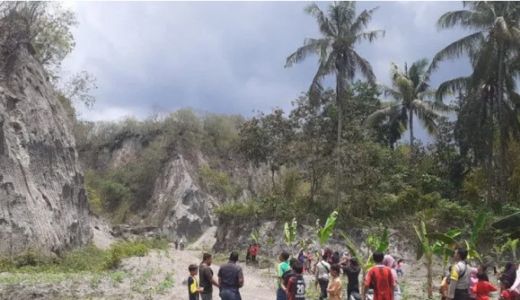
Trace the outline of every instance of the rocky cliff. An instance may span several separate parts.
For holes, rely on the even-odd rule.
[[[0,241],[0,255],[12,256],[27,250],[31,250],[46,254],[57,253],[64,249],[85,244],[90,240],[91,234],[88,223],[88,205],[79,164],[70,122],[42,67],[29,53],[25,47],[21,47],[16,54],[16,61],[0,81]],[[2,62],[8,58],[1,57]]]
[[[159,226],[164,234],[171,239],[184,236],[191,238],[198,237],[207,229],[215,224],[216,219],[213,212],[214,208],[219,205],[219,201],[213,196],[203,191],[198,184],[194,175],[196,172],[196,165],[189,161],[179,154],[170,159],[164,167],[161,175],[157,178],[153,194],[149,203],[150,212],[147,217],[148,223]]]

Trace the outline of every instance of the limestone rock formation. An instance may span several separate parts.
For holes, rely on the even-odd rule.
[[[83,185],[83,177],[79,167],[74,137],[71,131],[72,125],[42,67],[29,53],[25,47],[18,50],[16,63],[12,69],[0,79],[0,241],[0,255],[17,255],[29,249],[44,254],[57,253],[64,249],[85,244],[91,239],[88,218],[88,207],[86,195]]]
[[[167,237],[172,238],[185,236],[186,237],[198,237],[207,229],[215,224],[215,219],[213,210],[218,204],[218,200],[211,195],[201,190],[194,179],[191,174],[196,174],[194,164],[179,154],[172,158],[163,169],[162,175],[157,180],[153,195],[150,201],[150,214],[148,217],[148,223],[159,226]]]

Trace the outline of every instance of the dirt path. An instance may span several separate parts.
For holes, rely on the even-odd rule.
[[[276,298],[275,294],[274,281],[269,278],[266,270],[258,269],[241,264],[244,274],[245,282],[244,286],[241,290],[242,299],[261,300],[271,300]],[[174,259],[175,278],[175,284],[172,290],[172,298],[168,299],[187,299],[187,287],[181,283],[188,277],[187,265],[194,263],[196,264],[200,263],[202,251],[189,250],[181,251],[172,250],[172,255]],[[211,265],[215,275],[218,273],[219,266],[215,265]],[[218,299],[218,291],[214,290],[214,299]]]

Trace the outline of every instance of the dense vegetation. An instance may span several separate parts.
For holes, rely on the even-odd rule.
[[[165,162],[178,153],[193,161],[198,152],[209,158],[208,164],[197,166],[200,186],[226,203],[216,210],[222,222],[232,219],[247,220],[251,218],[289,221],[295,218],[299,224],[313,224],[316,219],[325,219],[330,211],[339,211],[338,226],[342,228],[353,225],[363,226],[381,222],[410,231],[409,223],[419,224],[420,218],[430,230],[441,231],[454,226],[466,228],[483,211],[490,212],[490,220],[519,211],[520,197],[520,97],[517,86],[520,73],[520,4],[516,2],[465,2],[463,10],[444,13],[437,22],[440,28],[462,27],[473,32],[442,49],[431,60],[423,59],[401,67],[391,64],[391,87],[378,87],[369,62],[356,51],[358,42],[382,38],[382,31],[366,31],[375,10],[363,11],[357,15],[354,2],[340,2],[329,5],[327,12],[312,3],[306,11],[317,19],[321,36],[306,40],[303,45],[287,58],[286,65],[291,66],[311,55],[319,56],[318,67],[308,90],[294,101],[292,109],[287,112],[278,109],[246,120],[238,116],[198,115],[188,110],[181,110],[166,117],[138,121],[130,119],[117,123],[99,123],[77,122],[75,128],[80,154],[90,167],[86,172],[86,186],[93,211],[110,217],[115,223],[124,222],[145,208]],[[69,28],[77,23],[69,12],[50,14],[46,3],[27,3],[3,4],[0,8],[3,29],[15,38],[21,32],[29,37],[24,43],[54,77],[61,61],[75,45]],[[61,83],[60,100],[74,120],[72,100],[92,104],[93,99],[87,94],[94,81],[85,73],[72,78],[69,85]],[[443,60],[463,56],[469,58],[473,71],[467,76],[448,80],[435,89],[428,80]],[[112,151],[131,138],[142,147],[131,161],[107,167],[98,156],[105,150]],[[232,166],[245,170],[254,167],[265,172],[264,185],[253,189],[254,177],[242,182]],[[414,134],[414,119],[418,120],[431,136],[425,145]],[[335,88],[324,88],[323,78],[334,76]],[[237,201],[243,189],[250,189],[252,197],[245,201]],[[501,242],[509,238],[507,231],[492,236]],[[6,43],[4,51],[15,51],[8,47],[21,45]],[[19,21],[31,25],[20,31]],[[402,140],[406,131],[410,134],[408,143]]]
[[[356,54],[352,37],[366,37],[371,41],[378,34],[360,32],[369,23],[372,11],[363,11],[356,17],[354,3],[341,2],[330,5],[326,13],[313,4],[306,10],[317,19],[322,38],[306,40],[304,45],[287,59],[289,66],[311,54],[320,55],[319,67],[308,93],[295,101],[293,110],[286,114],[279,110],[250,119],[241,127],[239,149],[250,162],[268,164],[273,179],[270,192],[246,203],[231,203],[220,208],[219,213],[227,218],[235,213],[241,217],[247,214],[287,220],[294,217],[305,222],[324,217],[335,208],[340,214],[340,225],[367,223],[383,220],[396,226],[420,218],[438,230],[471,223],[479,211],[484,210],[498,216],[518,211],[520,199],[518,194],[519,98],[517,85],[519,76],[519,30],[520,4],[513,2],[465,2],[465,10],[445,13],[439,20],[440,29],[460,26],[478,31],[447,46],[434,57],[431,66],[425,58],[401,69],[392,64],[392,87],[374,86],[370,64]],[[447,81],[436,90],[429,85],[429,78],[441,60],[465,55],[470,59],[474,70],[470,76]],[[413,118],[418,119],[431,135],[432,142],[424,146],[414,138]],[[337,78],[335,91],[322,89],[320,79],[331,72]],[[399,142],[406,129],[410,135],[409,146]],[[369,81],[352,82],[359,70]]]

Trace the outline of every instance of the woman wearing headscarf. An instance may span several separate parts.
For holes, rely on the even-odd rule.
[[[394,300],[400,300],[400,289],[398,283],[398,277],[396,269],[397,264],[394,258],[390,255],[385,255],[383,261],[383,265],[387,266],[387,267],[391,268],[392,274],[392,276],[394,280]]]

